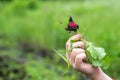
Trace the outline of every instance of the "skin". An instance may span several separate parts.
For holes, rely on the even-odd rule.
[[[72,52],[71,53],[69,52],[66,53],[66,56],[72,67],[76,70],[83,73],[88,76],[91,80],[113,80],[103,72],[100,67],[94,67],[90,64],[89,63],[85,63],[84,60],[86,59],[85,48],[84,42],[80,41],[72,43]],[[83,37],[79,34],[77,34],[73,36],[66,42],[66,50],[70,50],[70,40],[80,40],[81,37]]]

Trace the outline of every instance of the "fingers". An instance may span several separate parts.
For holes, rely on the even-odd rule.
[[[76,70],[80,69],[80,70],[85,66],[81,66],[79,65],[84,65],[84,61],[86,58],[86,54],[85,53],[81,53],[77,55],[75,59],[75,64],[74,62],[73,68],[77,69]]]
[[[72,51],[70,57],[69,55],[70,59],[70,63],[72,66],[75,62],[75,60],[76,56],[82,53],[85,53],[85,50],[80,48],[74,48]]]
[[[81,36],[80,34],[77,34],[73,36],[66,42],[66,50],[70,50],[70,40],[80,40]],[[69,51],[67,51],[66,54],[67,59],[70,61],[70,55],[71,55]],[[75,46],[73,46],[74,49],[76,47],[76,43]],[[81,44],[80,42],[80,45],[81,46],[84,46],[82,45]],[[78,42],[77,44],[79,45]]]
[[[84,43],[81,41],[77,41],[79,42],[73,42],[72,45],[72,52],[71,53],[68,51],[66,55],[66,56],[72,66],[75,62],[75,59],[77,55],[81,53],[85,53],[84,47],[85,49]],[[78,34],[73,36],[67,41],[66,46],[66,50],[71,50],[70,49],[70,45],[71,47],[70,40],[80,40],[81,37],[82,36]]]
[[[72,40],[76,40],[77,41],[81,39],[79,38],[83,37],[79,34],[77,34],[73,36],[69,39]]]
[[[66,50],[70,50],[70,40],[76,40],[77,41],[81,39],[79,38],[83,37],[79,34],[77,34],[73,36],[66,42]]]
[[[77,41],[79,42],[75,42],[72,44],[72,48],[83,48],[84,50],[85,46],[84,43],[81,41]]]

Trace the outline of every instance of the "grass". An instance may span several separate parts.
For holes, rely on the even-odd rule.
[[[72,34],[67,33],[64,29],[68,22],[68,18],[71,14],[72,17],[73,15],[74,21],[80,25],[80,29],[78,30],[83,33],[85,28],[86,30],[84,35],[88,41],[92,41],[98,46],[104,47],[106,51],[111,58],[112,63],[109,69],[104,71],[108,74],[113,77],[114,77],[119,80],[119,74],[120,68],[119,70],[120,46],[120,34],[119,30],[120,22],[119,24],[120,17],[120,13],[119,9],[120,5],[119,6],[120,1],[118,0],[114,0],[106,1],[108,0],[102,1],[96,1],[98,0],[88,1],[66,1],[61,2],[59,1],[54,2],[46,1],[36,1],[38,0],[32,1],[18,1],[16,0],[10,3],[0,3],[0,36],[1,36],[0,40],[0,44],[1,46],[5,46],[16,51],[17,52],[12,52],[18,54],[19,52],[23,53],[20,51],[22,47],[23,49],[23,45],[26,45],[31,48],[35,49],[37,52],[40,48],[44,48],[49,50],[56,49],[65,49],[65,44],[67,40],[71,35]],[[53,78],[49,76],[44,79],[45,80],[49,79],[55,80],[59,75],[55,74],[53,69],[50,74],[49,71],[50,70],[46,71],[46,68],[43,68],[46,64],[43,64],[43,66],[40,65],[35,63],[32,64],[34,65],[38,65],[35,68],[31,68],[31,64],[27,66],[27,72],[31,72],[31,70],[35,70],[33,76],[37,76],[39,75],[35,73],[38,73],[42,75],[39,71],[39,66],[44,70],[46,76],[48,72],[50,75],[54,76]],[[40,77],[35,77],[39,80]],[[53,64],[54,66],[58,67],[60,66],[57,66]],[[62,22],[62,25],[59,23]],[[58,61],[60,60],[58,57]],[[77,78],[73,78],[73,80],[75,79]],[[56,56],[55,61],[57,58]],[[39,62],[39,60],[36,61]]]

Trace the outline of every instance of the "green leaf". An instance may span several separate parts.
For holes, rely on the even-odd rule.
[[[102,64],[100,60],[96,60],[92,59],[92,65],[97,67],[98,66],[102,67]]]
[[[66,72],[63,74],[66,75],[70,69],[70,64],[65,55],[66,51],[67,50],[55,50],[54,48],[55,53],[57,53],[67,64],[67,68],[68,68]],[[64,53],[64,54],[63,55],[63,53]]]
[[[94,46],[95,45],[91,42],[85,41],[85,44],[86,48],[90,46]]]
[[[106,56],[102,59],[101,63],[102,61],[102,67],[103,69],[107,69],[110,65],[110,58],[107,56]]]
[[[96,53],[100,61],[104,56],[105,58],[106,53],[104,49],[100,47],[95,47],[95,49],[97,53]]]
[[[90,47],[86,47],[88,48],[86,49],[88,53],[89,51],[88,55],[89,53],[93,59],[97,59],[98,55],[97,52],[93,46],[88,46]]]
[[[91,63],[93,66],[98,66],[103,68],[106,69],[108,68],[110,64],[110,60],[106,53],[104,49],[100,47],[95,47],[95,45],[91,42],[86,41],[85,44],[86,48],[87,62]]]

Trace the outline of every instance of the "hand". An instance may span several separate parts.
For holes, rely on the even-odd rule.
[[[72,52],[71,53],[67,52],[66,55],[66,56],[72,67],[78,71],[79,71],[85,74],[89,77],[91,78],[89,79],[96,80],[113,80],[107,76],[101,69],[100,67],[94,67],[90,64],[89,63],[85,63],[86,57],[85,50],[85,46],[83,42],[81,41],[76,42],[72,43]],[[81,36],[80,34],[77,34],[73,36],[67,41],[66,45],[66,49],[67,51],[70,50],[70,40],[80,40]]]

